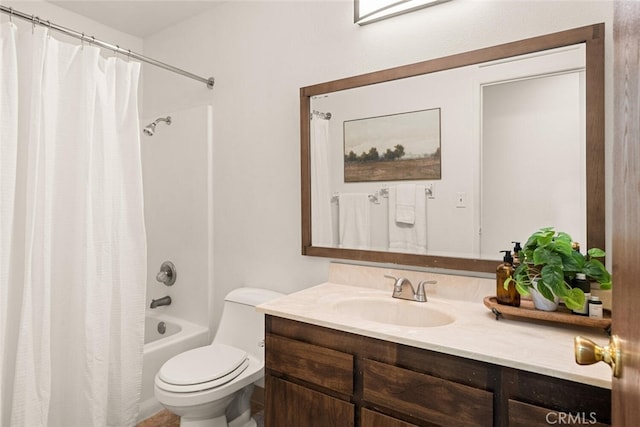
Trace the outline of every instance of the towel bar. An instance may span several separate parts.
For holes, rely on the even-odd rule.
[[[369,201],[375,204],[380,204],[379,198],[378,196],[378,192],[372,194],[368,194]],[[331,198],[331,202],[335,202],[338,203],[339,201],[339,193],[334,193],[332,197]]]
[[[425,195],[429,197],[433,197],[433,184],[428,184],[430,185],[425,186]],[[380,196],[384,197],[388,197],[389,192],[389,188],[387,187],[383,187],[377,192]]]

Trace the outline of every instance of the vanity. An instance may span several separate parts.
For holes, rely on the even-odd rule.
[[[483,305],[483,297],[495,295],[495,274],[499,252],[536,229],[552,224],[568,231],[587,247],[605,248],[604,181],[604,24],[597,24],[300,88],[302,255],[472,273],[476,277],[331,263],[328,281],[257,307],[266,315],[265,426],[333,427],[488,426],[609,425],[611,421],[611,370],[603,364],[580,366],[574,362],[574,337],[580,335],[597,342],[607,340],[605,330],[507,318],[499,320]],[[417,149],[401,168],[394,168],[405,154],[404,144],[389,148],[387,142],[401,140],[408,148],[413,142],[406,120],[415,114],[438,117],[424,131],[425,146]],[[427,303],[392,298],[394,282],[385,276],[406,277],[415,286],[423,280]],[[525,84],[547,81],[547,77],[569,77],[572,81],[553,86],[537,108],[527,102],[542,90],[521,91]],[[550,96],[571,86],[577,89],[563,98],[576,108],[568,116],[559,115]],[[518,110],[526,114],[527,122],[505,126],[502,118]],[[523,163],[548,167],[544,172],[532,173]],[[406,200],[398,202],[402,191],[413,215],[406,221]],[[577,179],[571,185],[557,185],[568,175]],[[561,209],[537,209],[537,200]],[[554,202],[549,197],[561,189],[568,191]],[[533,110],[554,121],[544,125]],[[426,164],[437,166],[433,173],[422,174]],[[575,149],[561,153],[570,139]],[[369,124],[376,130],[368,134],[361,125]],[[381,142],[379,136],[389,131],[392,136]],[[569,172],[568,159],[574,163],[576,173]],[[514,86],[505,96],[492,96]],[[539,134],[539,130],[552,130],[551,135]],[[560,137],[546,147],[539,144]],[[524,151],[516,151],[516,140]]]
[[[266,367],[265,426],[365,426],[400,427],[437,425],[450,426],[528,426],[557,424],[609,426],[611,407],[609,367],[604,365],[578,366],[573,359],[573,337],[579,334],[595,340],[605,340],[606,332],[597,329],[563,328],[547,323],[495,318],[483,305],[480,295],[492,290],[494,282],[488,279],[337,264],[332,264],[328,282],[262,305],[258,309],[266,314]],[[427,302],[421,303],[391,298],[393,283],[384,274],[407,277],[414,283],[423,280],[437,280],[438,284],[426,286]]]

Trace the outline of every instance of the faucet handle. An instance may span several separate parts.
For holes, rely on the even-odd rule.
[[[423,281],[420,281],[417,288],[415,296],[415,300],[421,302],[426,302],[427,300],[425,288],[425,285],[430,284],[435,284],[438,282],[435,280],[427,280]]]
[[[166,285],[166,286],[170,286],[174,284],[176,280],[177,276],[176,268],[173,263],[169,261],[166,261],[161,264],[160,272],[157,273],[156,278],[157,281]]]
[[[426,302],[427,300],[425,289],[424,290],[425,281],[420,281],[418,284],[416,292],[414,297],[415,301],[420,302]]]
[[[392,275],[386,274],[385,273],[384,277],[387,278],[394,280],[394,287],[396,287],[397,289],[400,279],[401,278]]]
[[[389,278],[394,280],[394,294],[397,293],[401,293],[402,291],[402,284],[405,279],[401,277],[396,277],[392,275],[389,275],[385,274],[384,277]]]

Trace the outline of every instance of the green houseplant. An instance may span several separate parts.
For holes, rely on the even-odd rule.
[[[537,231],[530,236],[518,255],[521,263],[515,270],[512,277],[504,282],[505,289],[514,281],[516,289],[521,295],[529,295],[537,280],[537,291],[550,301],[554,301],[554,297],[563,298],[566,306],[571,309],[578,309],[582,307],[585,301],[585,295],[581,289],[571,287],[570,283],[577,273],[584,273],[588,279],[592,279],[600,283],[600,289],[611,289],[611,276],[601,261],[597,259],[605,256],[605,252],[597,248],[588,249],[586,256],[572,248],[573,241],[570,235],[564,232],[556,232],[553,227],[545,227]]]

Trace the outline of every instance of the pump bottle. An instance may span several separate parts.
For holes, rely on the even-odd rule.
[[[496,289],[497,301],[499,304],[508,305],[516,307],[520,307],[520,296],[515,287],[515,283],[512,281],[505,290],[504,286],[505,281],[512,276],[514,271],[513,264],[513,259],[509,250],[505,250],[504,253],[503,262],[496,268]]]
[[[573,283],[573,287],[578,288],[582,290],[585,296],[585,301],[583,306],[581,309],[577,309],[572,310],[574,313],[586,316],[590,315],[589,314],[589,301],[591,297],[590,288],[590,282],[586,279],[586,275],[583,273],[577,273]]]
[[[521,243],[516,241],[513,241],[514,246],[512,254],[513,260],[512,264],[515,270],[520,264],[519,255],[522,250]]]

